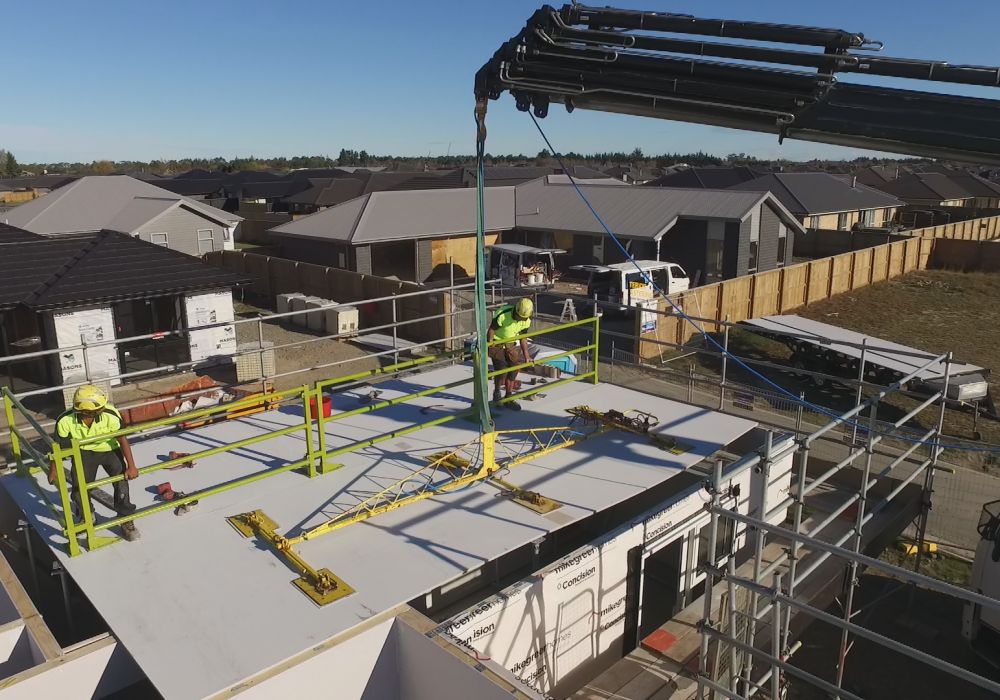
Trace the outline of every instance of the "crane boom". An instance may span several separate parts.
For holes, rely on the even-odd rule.
[[[534,13],[520,33],[502,45],[476,75],[476,98],[497,100],[505,90],[513,94],[518,108],[544,118],[551,103],[563,104],[569,111],[578,108],[690,122],[774,134],[786,138],[960,161],[1000,164],[1000,100],[837,81],[837,74],[861,74],[959,86],[1000,87],[1000,68],[878,56],[882,44],[857,33],[837,29],[698,18],[688,15],[588,7],[574,4],[557,9],[546,5]]]

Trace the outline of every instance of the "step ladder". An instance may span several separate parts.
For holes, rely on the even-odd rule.
[[[560,317],[560,323],[573,322],[577,321],[578,318],[574,303],[572,299],[564,299],[562,310]]]

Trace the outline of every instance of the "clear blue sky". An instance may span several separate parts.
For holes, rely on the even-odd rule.
[[[189,0],[94,2],[4,2],[0,51],[5,69],[0,116],[0,147],[9,149],[23,162],[250,156],[335,155],[344,147],[380,154],[422,155],[473,152],[472,76],[502,42],[517,33],[542,0],[353,1],[325,0],[209,2]],[[886,42],[886,55],[990,65],[1000,63],[997,47],[1000,5],[996,0],[844,0],[834,3],[797,0],[613,0],[620,7],[690,13],[698,16],[838,27]],[[559,151],[629,151],[638,146],[648,153],[702,150],[721,155],[741,151],[762,157],[853,157],[864,152],[792,142],[779,147],[775,137],[632,117],[555,109],[543,123]],[[516,111],[509,94],[489,106],[489,152],[536,154],[543,146],[528,117]],[[1000,98],[997,90],[967,93]]]

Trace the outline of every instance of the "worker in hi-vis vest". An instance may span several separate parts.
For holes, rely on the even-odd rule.
[[[100,437],[121,430],[123,426],[121,414],[109,403],[106,393],[96,386],[82,385],[75,391],[72,409],[61,414],[56,423],[55,440],[62,448],[71,448],[73,439],[80,440]],[[114,509],[120,517],[130,515],[137,509],[130,501],[128,480],[135,479],[138,475],[129,442],[125,436],[118,436],[86,443],[80,446],[83,476],[88,483],[96,481],[99,466],[110,476],[124,475],[125,479],[114,483]],[[72,486],[71,497],[77,512],[82,515],[81,489],[76,479],[76,472],[72,470],[71,482]],[[139,539],[139,533],[133,521],[129,521],[122,524],[123,538],[130,542]],[[49,482],[54,484],[57,476],[56,469],[62,467],[54,462],[50,465]]]
[[[508,305],[498,309],[487,332],[487,342],[510,340],[529,330],[534,307],[530,298],[522,298],[514,305]],[[520,347],[524,359],[518,358],[514,342],[498,343],[489,348],[488,355],[492,361],[494,371],[499,371],[522,364],[530,359],[527,342],[523,337],[520,341]],[[507,398],[513,394],[517,374],[517,370],[494,376],[494,386],[493,401],[501,400],[501,385],[504,385]],[[512,401],[507,405],[514,410],[519,410],[521,406]]]

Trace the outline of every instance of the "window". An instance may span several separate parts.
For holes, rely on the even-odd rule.
[[[876,214],[875,210],[864,210],[861,215],[862,222],[864,226],[873,226],[875,222]]]
[[[150,233],[150,241],[155,244],[164,247],[169,247],[168,240],[168,233]]]
[[[670,267],[670,274],[673,278],[678,279],[687,278],[687,273],[683,269],[675,265]]]
[[[758,241],[751,241],[749,251],[748,274],[752,274],[757,272],[758,262],[758,249],[759,245]]]
[[[848,213],[845,212],[838,215],[838,230],[848,230],[848,225],[849,217]]]
[[[732,550],[735,531],[735,523],[732,519],[721,517],[718,521],[718,528],[716,547],[713,563],[718,562],[729,554]],[[710,536],[711,523],[702,527],[698,535],[698,542],[697,561],[698,567],[709,562]]]
[[[786,258],[786,248],[787,236],[780,236],[778,240],[777,262],[777,266],[780,267],[784,266]]]
[[[231,230],[228,228],[224,228],[223,231],[223,241],[227,241],[231,240]]]
[[[198,252],[201,254],[214,251],[214,237],[212,229],[201,229],[197,231],[198,243]]]
[[[346,255],[342,252],[338,252],[338,266],[341,270],[346,268]]]

